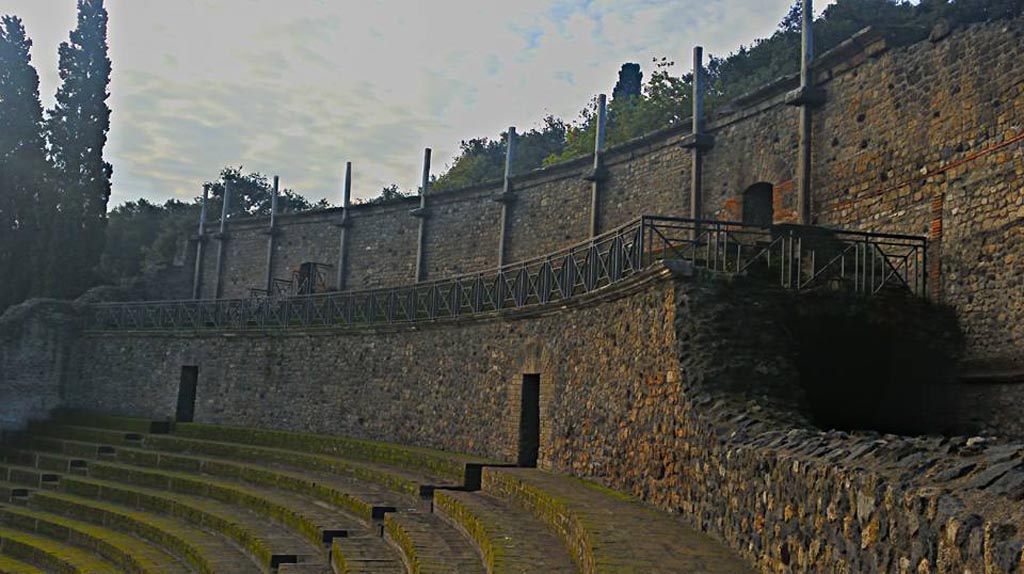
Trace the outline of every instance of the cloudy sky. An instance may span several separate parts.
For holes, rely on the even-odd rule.
[[[226,165],[244,165],[245,169],[280,175],[284,184],[312,198],[327,197],[336,204],[344,161],[354,162],[354,196],[370,197],[392,181],[409,190],[417,186],[423,147],[434,149],[434,174],[443,171],[464,138],[497,135],[510,124],[527,130],[549,113],[572,120],[593,94],[610,91],[621,63],[635,60],[649,75],[651,58],[665,56],[676,61],[677,74],[688,68],[692,45],[701,44],[714,54],[725,54],[754,38],[771,34],[791,0],[190,0],[107,0],[113,65],[111,138],[106,153],[115,170],[111,206],[138,197],[159,201],[172,197],[191,198]],[[0,0],[0,12],[20,15],[34,41],[33,61],[40,73],[44,105],[51,106],[57,85],[56,50],[75,22],[75,0]]]

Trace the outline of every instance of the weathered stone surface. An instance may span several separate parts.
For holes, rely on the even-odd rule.
[[[998,571],[1011,561],[1022,537],[1007,527],[1022,520],[1020,447],[991,439],[907,437],[868,431],[819,430],[808,410],[806,371],[798,361],[801,334],[791,329],[794,316],[807,316],[838,306],[826,296],[799,297],[745,281],[698,277],[636,285],[608,300],[573,304],[565,309],[386,330],[326,333],[89,335],[81,343],[82,364],[67,405],[161,418],[173,414],[181,364],[200,365],[198,420],[315,431],[433,446],[513,461],[516,456],[522,374],[541,373],[541,467],[594,479],[642,498],[729,544],[764,572],[928,572]],[[906,349],[906,360],[921,361],[923,356]],[[900,314],[893,321],[918,329]],[[874,360],[854,350],[860,361]]]

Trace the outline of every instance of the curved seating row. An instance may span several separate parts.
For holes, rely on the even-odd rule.
[[[176,424],[76,412],[31,424],[28,432],[0,447],[0,544],[0,572],[85,572],[242,574],[251,572],[385,574],[476,574],[677,572],[744,573],[751,571],[720,545],[684,527],[675,519],[616,493],[576,480],[532,469],[508,468],[480,458],[420,448],[332,436],[198,424]]]

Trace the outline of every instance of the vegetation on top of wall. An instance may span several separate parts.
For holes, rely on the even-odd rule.
[[[870,26],[888,29],[893,45],[905,45],[925,39],[936,24],[943,21],[951,25],[1017,17],[1024,14],[1024,4],[1017,0],[923,0],[916,4],[903,0],[840,0],[826,8],[814,24],[815,50],[820,53],[835,47],[862,29]],[[673,75],[674,62],[661,57],[652,62],[653,71],[645,83],[640,67],[634,63],[623,64],[608,106],[606,145],[612,146],[690,119],[692,74]],[[709,111],[777,79],[799,71],[801,4],[796,1],[770,37],[757,39],[727,56],[711,56],[706,68],[708,88],[706,106]],[[574,121],[567,123],[557,118],[545,118],[534,139],[520,138],[516,153],[523,157],[514,167],[517,172],[555,164],[593,153],[596,124],[597,99],[593,98]],[[503,133],[495,140],[485,137],[464,141],[460,153],[447,173],[438,178],[437,188],[466,186],[501,177],[508,134]],[[538,153],[535,142],[542,142],[549,153]]]

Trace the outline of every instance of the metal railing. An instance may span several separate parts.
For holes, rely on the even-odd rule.
[[[160,330],[320,328],[383,325],[463,317],[561,302],[623,282],[661,259],[683,259],[697,267],[717,272],[758,275],[792,289],[847,289],[871,295],[890,288],[924,296],[926,239],[912,236],[839,231],[797,226],[757,227],[741,223],[644,216],[578,245],[550,254],[497,269],[397,287],[290,297],[255,297],[239,299],[92,304],[90,326],[94,330]]]

